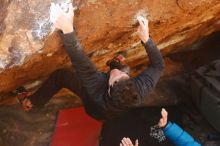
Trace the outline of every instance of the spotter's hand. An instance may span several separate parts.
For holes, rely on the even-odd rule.
[[[128,138],[124,137],[121,141],[120,146],[138,146],[138,140],[135,141],[135,145],[133,145],[133,144],[130,139],[131,138]]]
[[[168,113],[164,108],[162,108],[161,113],[162,118],[160,120],[158,126],[159,124],[159,127],[163,128],[167,125]]]

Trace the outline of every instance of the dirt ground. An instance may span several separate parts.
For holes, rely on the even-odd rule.
[[[212,38],[208,43],[206,43],[210,48],[204,48],[204,44],[201,45],[203,49],[199,51],[184,52],[176,54],[170,56],[173,60],[180,61],[184,62],[185,71],[178,75],[163,79],[161,79],[155,91],[151,95],[152,100],[156,96],[160,96],[161,98],[168,99],[172,100],[176,107],[177,111],[180,111],[182,117],[179,124],[196,138],[200,142],[204,145],[211,146],[215,146],[220,145],[219,136],[217,133],[208,123],[197,109],[195,105],[193,104],[191,99],[190,82],[190,77],[191,73],[195,68],[208,62],[219,57],[219,41],[217,41],[213,42]],[[22,109],[19,104],[12,105],[8,106],[0,106],[0,146],[49,146],[54,130],[56,122],[57,114],[60,109],[73,107],[80,106],[81,104],[78,99],[68,96],[63,97],[61,96],[52,99],[46,106],[33,108],[33,110],[27,112]],[[174,105],[163,105],[170,109]],[[151,117],[156,118],[157,116],[154,117],[153,111]],[[154,108],[158,111],[158,107]],[[219,40],[219,34],[217,35],[218,39]],[[108,127],[108,120],[106,124]],[[109,134],[112,134],[109,130]],[[211,48],[210,43],[212,46]]]
[[[31,110],[27,112],[23,110],[19,104],[15,105],[5,106],[1,106],[0,109],[0,118],[1,116],[0,123],[0,146],[48,146],[50,142],[55,126],[57,115],[59,109],[68,108],[72,107],[77,106],[78,102],[77,104],[74,99],[71,97],[60,97],[58,98],[54,98],[49,104],[44,107],[34,108]],[[62,99],[62,101],[59,100]]]

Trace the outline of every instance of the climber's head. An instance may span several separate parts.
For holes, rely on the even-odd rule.
[[[121,80],[126,80],[130,78],[128,74],[120,70],[115,68],[116,69],[112,69],[110,72],[109,82],[109,86],[113,86],[112,87],[116,84]]]
[[[139,100],[139,95],[137,92],[136,87],[132,78],[130,78],[128,74],[124,72],[117,69],[112,69],[110,73],[109,84],[109,94],[112,98],[112,99],[116,105],[122,106],[126,106],[137,103],[138,98]]]

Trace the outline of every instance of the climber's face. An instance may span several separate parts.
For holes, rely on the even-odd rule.
[[[121,80],[129,79],[129,75],[128,74],[117,69],[114,69],[110,71],[109,84],[109,86],[113,87],[115,84]]]

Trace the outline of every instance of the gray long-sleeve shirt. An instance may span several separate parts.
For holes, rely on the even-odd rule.
[[[126,110],[133,107],[132,106],[127,109],[121,109],[121,107],[116,107],[112,102],[111,98],[108,93],[108,86],[109,74],[98,71],[95,66],[84,52],[76,36],[75,32],[73,32],[68,34],[64,34],[64,45],[65,49],[71,60],[74,66],[78,76],[81,81],[82,85],[85,90],[85,96],[87,97],[82,97],[84,104],[86,110],[88,114],[97,119],[105,119],[117,115]],[[142,101],[144,101],[149,93],[155,86],[159,79],[162,71],[164,67],[164,62],[162,57],[158,49],[150,38],[146,44],[142,43],[145,48],[149,58],[150,64],[144,71],[137,76],[131,79],[135,82],[138,92],[140,96],[138,103],[141,105]]]

